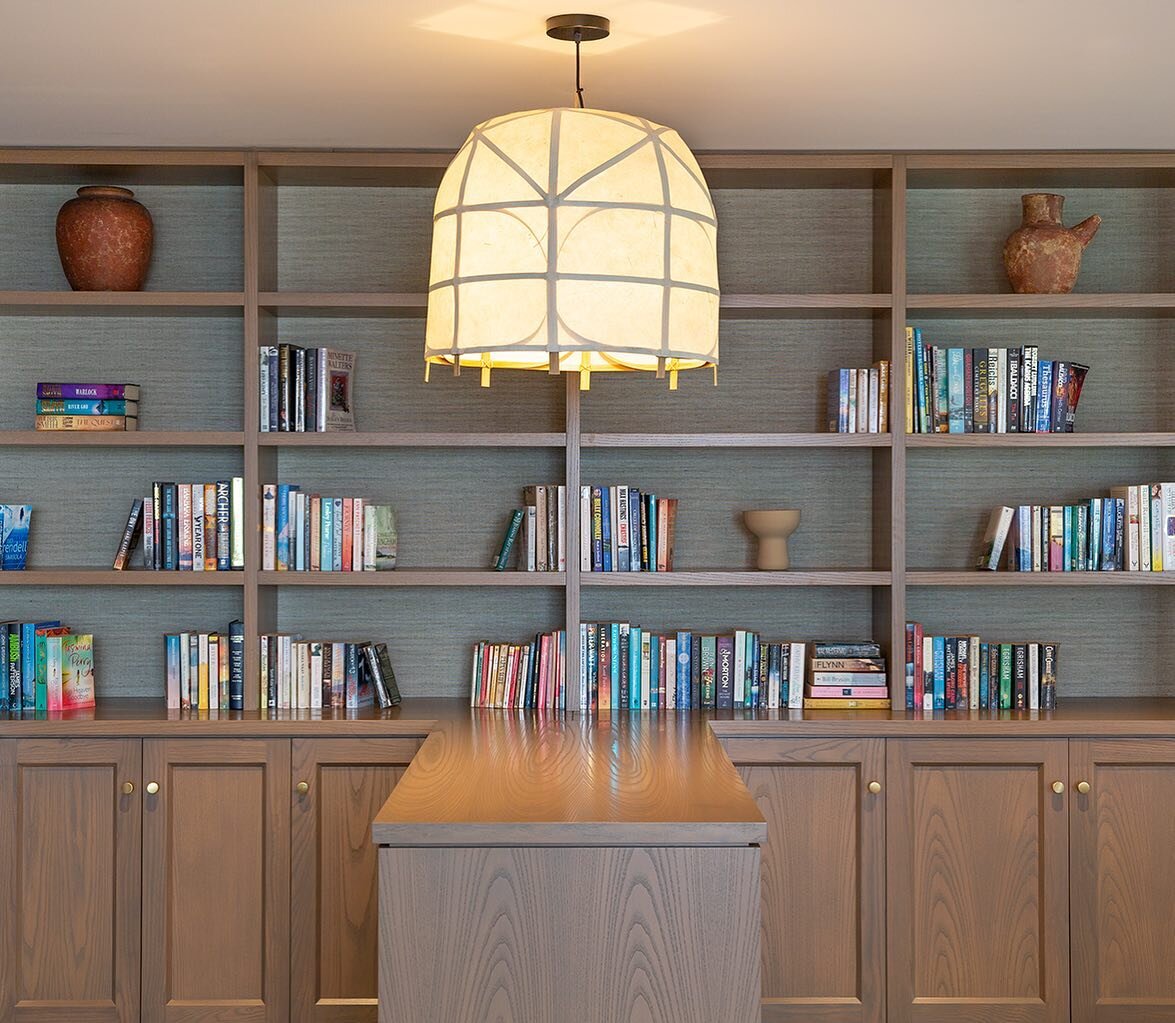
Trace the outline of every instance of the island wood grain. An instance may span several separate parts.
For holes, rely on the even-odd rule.
[[[381,848],[380,853],[381,948],[381,1023],[615,1023],[638,1020],[653,1023],[759,1023],[759,849],[747,846],[719,848]]]

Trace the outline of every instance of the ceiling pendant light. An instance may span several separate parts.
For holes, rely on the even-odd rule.
[[[499,115],[476,126],[447,169],[436,197],[425,349],[426,373],[431,363],[481,368],[481,384],[488,387],[492,368],[579,372],[581,388],[587,389],[592,372],[646,370],[668,378],[675,389],[679,370],[711,366],[717,373],[719,300],[715,214],[709,191],[694,156],[674,131],[639,116],[585,108],[580,78],[579,43],[607,37],[609,20],[594,15],[566,15],[547,19],[547,35],[576,43],[576,106]]]

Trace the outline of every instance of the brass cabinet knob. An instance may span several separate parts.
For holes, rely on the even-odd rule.
[[[304,781],[299,781],[296,786],[296,790],[299,795],[304,795],[308,793],[310,787],[308,782]]]
[[[152,781],[146,784],[146,792],[151,795],[158,794],[160,786],[157,782]]]
[[[1052,791],[1058,795],[1064,793],[1065,789],[1065,784],[1061,781],[1056,781],[1051,784]]]
[[[1084,780],[1078,782],[1076,786],[1077,792],[1083,795],[1090,793],[1091,787],[1089,782]]]
[[[882,790],[882,784],[878,781],[872,781],[868,783],[867,789],[870,793],[875,795],[880,793]]]
[[[121,790],[124,795],[130,795],[134,793],[135,789],[134,783],[130,781],[125,781],[121,787]]]

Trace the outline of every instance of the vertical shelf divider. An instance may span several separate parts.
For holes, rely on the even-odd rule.
[[[565,373],[565,490],[566,496],[565,519],[565,624],[567,645],[565,663],[567,700],[567,711],[583,711],[579,697],[579,639],[581,587],[580,578],[580,549],[579,494],[581,475],[581,397],[578,373]]]
[[[899,155],[894,157],[891,186],[891,251],[890,262],[892,305],[890,320],[892,327],[890,406],[891,458],[890,495],[890,560],[891,578],[889,610],[891,652],[889,662],[890,695],[895,709],[904,703],[905,632],[906,616],[906,543],[907,531],[906,484],[907,474],[905,408],[906,398],[905,385],[907,278],[907,172],[906,157]]]

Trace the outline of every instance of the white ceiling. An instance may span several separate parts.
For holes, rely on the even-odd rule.
[[[695,148],[869,149],[904,148],[1174,148],[1175,2],[1157,0],[673,0],[691,11],[716,16],[709,24],[584,54],[588,105],[639,113],[677,128]],[[467,0],[0,0],[0,145],[66,145],[456,147],[472,124],[495,113],[571,102],[571,54],[502,41],[473,40],[419,26]],[[647,28],[653,0],[476,0],[503,8],[494,26],[529,13],[539,39],[544,16],[580,6],[613,17],[616,44]]]

